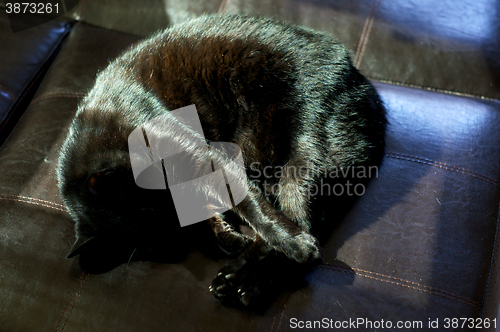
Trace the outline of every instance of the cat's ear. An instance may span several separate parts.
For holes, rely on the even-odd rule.
[[[88,247],[95,241],[95,237],[87,237],[79,236],[73,245],[71,249],[69,255],[68,253],[67,258],[71,258],[79,254]]]
[[[110,192],[115,184],[114,177],[114,171],[111,169],[105,169],[96,172],[90,175],[87,180],[87,187],[90,193],[94,195],[98,195]]]

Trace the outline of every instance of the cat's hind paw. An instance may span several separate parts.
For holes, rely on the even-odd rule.
[[[251,307],[258,301],[261,294],[258,286],[253,286],[241,281],[235,272],[226,274],[221,272],[213,281],[209,289],[212,294],[225,305],[236,307]]]
[[[233,307],[258,309],[267,303],[275,294],[277,284],[276,283],[282,276],[282,269],[286,269],[288,258],[281,254],[275,252],[260,259],[255,259],[258,257],[248,257],[245,259],[241,257],[234,262],[220,270],[209,288],[210,292],[225,305]]]

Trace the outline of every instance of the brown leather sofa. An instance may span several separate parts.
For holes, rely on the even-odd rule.
[[[0,331],[289,331],[325,319],[335,330],[394,331],[400,321],[407,330],[438,330],[478,330],[493,331],[500,298],[499,242],[500,156],[500,3],[496,0],[461,0],[417,1],[395,0],[280,0],[134,1],[82,0],[62,17],[48,22],[43,16],[28,16],[11,23],[2,4],[0,10]],[[227,260],[210,258],[201,250],[191,250],[184,259],[171,263],[137,259],[108,270],[90,273],[82,268],[78,259],[65,259],[74,239],[74,226],[61,201],[56,185],[55,170],[59,148],[78,103],[91,86],[97,71],[122,50],[149,33],[203,12],[245,13],[271,16],[333,33],[352,51],[354,64],[373,81],[388,109],[390,125],[387,135],[387,152],[379,173],[325,242],[325,262],[307,274],[304,286],[281,294],[266,311],[258,313],[223,307],[208,291],[209,283]],[[13,34],[10,23],[19,30]]]

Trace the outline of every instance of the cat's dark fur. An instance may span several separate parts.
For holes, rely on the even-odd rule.
[[[209,289],[224,303],[251,305],[270,289],[284,266],[294,268],[321,260],[321,251],[316,237],[312,235],[313,224],[311,198],[308,194],[308,187],[325,177],[325,171],[337,167],[379,165],[383,156],[386,121],[384,108],[374,88],[353,66],[345,48],[329,35],[306,28],[254,17],[210,15],[197,18],[159,33],[125,52],[98,75],[95,85],[79,108],[61,151],[58,174],[61,193],[66,206],[76,222],[77,241],[70,256],[86,253],[98,240],[113,241],[121,237],[131,239],[142,230],[159,229],[168,232],[177,226],[172,205],[166,204],[168,191],[145,190],[137,187],[132,176],[127,139],[132,130],[158,115],[192,104],[196,105],[206,139],[210,141],[234,142],[241,148],[249,178],[256,180],[260,170],[267,166],[286,166],[280,178],[266,179],[279,186],[278,192],[269,192],[256,181],[248,181],[249,195],[232,211],[256,232],[253,238],[238,233],[221,215],[208,220],[224,252],[240,255],[235,262],[222,270]],[[165,128],[164,136],[170,134],[169,128]]]

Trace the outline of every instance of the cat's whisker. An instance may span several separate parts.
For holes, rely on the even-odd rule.
[[[133,256],[138,248],[136,247],[133,251],[127,263],[126,268],[128,268],[129,263],[130,263],[133,257]]]

